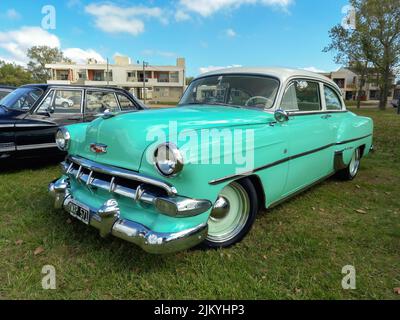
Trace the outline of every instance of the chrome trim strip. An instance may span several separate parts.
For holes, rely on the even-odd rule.
[[[0,128],[13,128],[14,126],[14,124],[0,124]]]
[[[166,191],[170,195],[177,195],[178,193],[175,187],[171,185],[160,180],[148,177],[147,176],[124,169],[112,166],[104,165],[81,157],[75,156],[69,156],[68,160],[75,163],[80,166],[91,171],[127,179],[145,183],[161,188]]]
[[[40,122],[33,124],[15,124],[15,127],[18,128],[23,128],[40,127],[56,127],[56,124]]]
[[[365,136],[357,138],[336,143],[329,144],[316,149],[311,150],[303,153],[288,157],[282,159],[266,165],[238,175],[230,175],[219,179],[213,180],[208,183],[211,185],[216,185],[233,179],[246,177],[256,172],[267,169],[286,162],[292,160],[305,156],[324,150],[331,147],[345,144],[353,142],[367,138],[373,135],[371,134]]]
[[[56,143],[48,143],[44,144],[40,144],[24,145],[18,146],[17,145],[16,150],[20,151],[27,150],[39,149],[50,148],[57,147]]]

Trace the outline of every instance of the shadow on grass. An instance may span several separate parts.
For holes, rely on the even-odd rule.
[[[11,173],[18,172],[22,170],[39,170],[47,168],[47,167],[56,165],[63,161],[64,156],[53,156],[55,155],[48,156],[44,155],[40,158],[9,158],[0,160],[0,173]]]

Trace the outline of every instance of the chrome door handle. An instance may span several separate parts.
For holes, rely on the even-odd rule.
[[[328,114],[320,117],[323,119],[328,119],[332,117],[332,115]]]

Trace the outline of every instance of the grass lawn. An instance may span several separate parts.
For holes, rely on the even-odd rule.
[[[400,287],[400,119],[391,108],[384,112],[376,110],[361,110],[356,112],[373,118],[376,126],[375,137],[376,152],[364,160],[358,177],[352,182],[339,182],[333,178],[272,210],[260,214],[251,233],[243,242],[229,249],[214,251],[193,250],[166,256],[149,255],[133,245],[114,238],[100,239],[97,231],[69,218],[67,214],[53,209],[53,202],[47,194],[47,183],[60,176],[57,164],[37,165],[28,169],[19,169],[19,165],[0,174],[0,299],[146,299],[201,298],[237,299],[399,299],[400,295],[394,294],[394,288]],[[43,265],[54,265],[57,273],[57,290],[43,290],[41,286]],[[342,290],[342,268],[345,264],[355,266],[357,274],[357,290]]]

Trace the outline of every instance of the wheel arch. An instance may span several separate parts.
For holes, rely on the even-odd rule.
[[[240,181],[247,178],[248,179],[250,180],[257,192],[256,194],[259,204],[259,209],[262,210],[266,208],[266,197],[264,187],[259,176],[255,174],[248,176],[241,178],[235,181]]]

